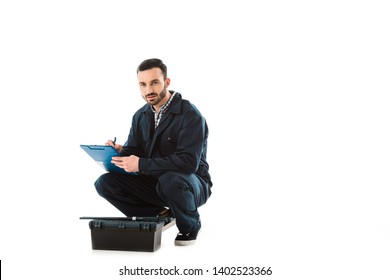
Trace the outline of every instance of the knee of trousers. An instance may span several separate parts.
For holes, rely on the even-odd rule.
[[[97,191],[100,196],[104,197],[108,196],[110,192],[109,192],[107,188],[109,185],[107,184],[107,180],[108,180],[107,176],[109,176],[109,173],[104,173],[106,174],[101,175],[94,183],[96,191]]]
[[[188,181],[185,178],[186,175],[178,172],[167,172],[160,176],[158,181],[157,188],[157,192],[161,195],[165,197],[169,197],[173,195],[178,192],[189,189]]]

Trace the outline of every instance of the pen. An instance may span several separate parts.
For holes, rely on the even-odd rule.
[[[116,143],[116,137],[114,137],[113,143],[114,147]]]

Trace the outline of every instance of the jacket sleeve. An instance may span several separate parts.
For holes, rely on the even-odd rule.
[[[139,170],[140,174],[151,175],[160,175],[168,171],[175,171],[188,174],[195,173],[198,168],[207,136],[207,127],[204,118],[195,110],[190,110],[183,115],[180,124],[176,148],[176,150],[170,155],[162,157],[148,158],[140,158],[139,163]],[[160,145],[164,145],[163,141]]]

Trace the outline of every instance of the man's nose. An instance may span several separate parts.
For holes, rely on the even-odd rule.
[[[153,93],[153,89],[152,86],[148,85],[147,87],[146,85],[146,94],[148,94]]]

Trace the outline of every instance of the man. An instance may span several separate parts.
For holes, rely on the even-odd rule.
[[[205,203],[211,194],[211,189],[212,184],[208,170],[209,166],[206,160],[208,130],[207,123],[198,110],[188,101],[183,99],[180,93],[168,90],[171,81],[167,76],[167,67],[160,59],[149,59],[142,62],[137,69],[137,75],[142,96],[147,103],[134,114],[127,142],[123,147],[110,139],[106,144],[112,146],[120,153],[120,157],[113,157],[112,163],[128,172],[135,172],[139,175],[112,172],[104,174],[95,182],[97,192],[127,216],[158,216],[169,210],[171,215],[176,218],[176,222],[179,232],[175,240],[175,245],[187,245],[195,243],[201,224],[198,208]]]

